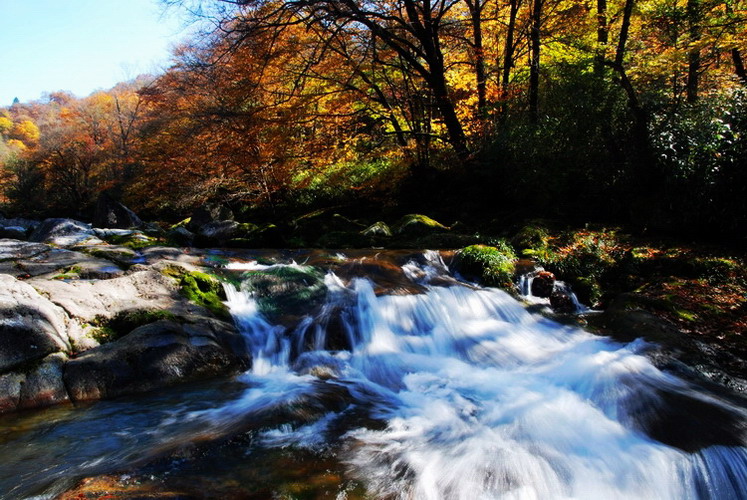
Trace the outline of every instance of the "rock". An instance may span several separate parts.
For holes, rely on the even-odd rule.
[[[14,260],[27,259],[48,251],[52,248],[48,245],[40,243],[27,242],[9,239],[0,239],[0,262]]]
[[[234,220],[233,212],[227,207],[221,205],[208,203],[195,209],[189,221],[186,226],[190,231],[197,233],[204,226],[213,222]]]
[[[203,318],[192,324],[183,324],[165,320],[140,327],[118,341],[92,349],[67,363],[64,374],[64,380],[70,396],[75,401],[109,398],[126,394],[140,393],[170,386],[183,381],[202,379],[233,373],[246,367],[248,359],[235,351],[241,338],[232,325],[220,321]]]
[[[210,222],[200,227],[196,231],[196,236],[195,240],[197,245],[202,247],[217,246],[222,246],[228,241],[238,236],[238,232],[240,224],[231,220],[223,220]]]
[[[455,270],[466,279],[478,281],[484,285],[508,288],[513,288],[513,277],[515,273],[515,266],[516,256],[512,248],[504,242],[498,242],[497,246],[473,245],[463,248],[456,253],[452,264]]]
[[[566,288],[557,288],[550,294],[550,304],[554,311],[558,313],[569,314],[577,312],[577,306],[570,291]]]
[[[54,352],[70,350],[70,345],[67,336],[67,319],[61,310],[26,283],[21,282],[10,276],[0,274],[0,373],[10,371],[41,359]]]
[[[202,256],[198,253],[193,252],[192,249],[186,249],[155,246],[142,249],[141,254],[142,263],[146,263],[151,265],[164,261],[169,261],[193,265],[199,265],[202,260]]]
[[[49,278],[66,279],[108,279],[123,275],[124,271],[108,260],[100,259],[78,252],[63,249],[53,248],[48,251],[24,260],[17,261],[17,266],[29,276],[40,276],[45,275]]]
[[[384,221],[379,221],[370,226],[362,231],[360,233],[366,236],[383,237],[392,237],[392,232],[388,225]]]
[[[37,221],[21,218],[7,219],[0,216],[0,238],[8,238],[12,239],[25,240],[28,236],[40,223]]]
[[[3,413],[16,410],[20,399],[21,386],[24,380],[24,376],[19,373],[8,373],[0,375],[0,413]]]
[[[12,239],[23,240],[27,238],[27,233],[25,229],[21,227],[17,226],[0,226],[0,238],[7,238]]]
[[[187,247],[194,245],[195,238],[195,234],[190,231],[185,227],[179,226],[169,231],[166,236],[169,241],[178,246]]]
[[[110,319],[124,311],[133,310],[172,310],[176,315],[205,312],[196,308],[189,308],[180,294],[175,280],[152,269],[104,281],[71,281],[35,280],[29,281],[55,304],[65,310],[69,316],[85,323],[95,322],[97,318]]]
[[[553,273],[546,271],[540,271],[535,276],[532,282],[531,292],[535,297],[548,298],[551,296],[555,285],[556,279]]]
[[[63,382],[63,367],[68,357],[62,353],[55,353],[46,357],[38,367],[25,375],[20,390],[18,405],[18,409],[37,408],[49,406],[69,401],[68,394]]]
[[[101,193],[97,202],[94,214],[93,225],[99,228],[140,228],[143,224],[142,220],[131,210],[121,203],[113,199],[106,193]]]
[[[72,248],[76,251],[82,252],[98,259],[103,259],[113,263],[119,266],[128,267],[131,263],[138,258],[138,254],[130,248],[125,246],[111,245],[80,245]]]
[[[56,218],[43,221],[34,231],[28,240],[35,242],[40,242],[52,244],[59,246],[70,246],[86,242],[90,244],[102,242],[95,235],[91,225],[71,219]]]
[[[263,314],[272,322],[284,322],[287,326],[291,326],[299,316],[312,313],[314,307],[320,307],[326,296],[327,288],[324,282],[324,274],[319,269],[309,266],[283,266],[260,271],[250,271],[245,274],[243,286],[248,287],[253,293]]]
[[[449,228],[429,217],[419,214],[409,214],[401,218],[393,227],[394,232],[399,235],[416,236],[421,236],[435,232],[444,231],[448,231]]]
[[[5,218],[0,215],[0,226],[7,227],[11,226],[23,228],[25,231],[32,230],[39,226],[40,222],[36,220],[27,219],[23,218]]]

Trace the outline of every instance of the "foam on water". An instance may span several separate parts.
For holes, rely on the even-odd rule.
[[[246,375],[253,385],[240,400],[202,415],[207,421],[316,397],[322,387],[344,388],[346,409],[323,412],[317,419],[300,426],[283,425],[262,435],[265,446],[323,448],[337,438],[351,475],[365,483],[374,497],[439,499],[656,498],[744,498],[747,487],[747,449],[715,443],[690,453],[655,440],[645,430],[640,412],[644,405],[655,415],[661,392],[684,395],[745,422],[745,411],[711,395],[700,393],[683,381],[654,367],[642,353],[647,347],[642,341],[624,345],[528,313],[518,302],[502,291],[459,286],[429,287],[423,295],[375,295],[371,282],[359,278],[347,284],[331,273],[325,278],[329,291],[328,306],[339,310],[351,347],[350,352],[322,352],[325,332],[316,323],[315,342],[301,342],[312,322],[307,321],[290,334],[266,321],[248,292],[229,291],[229,304],[254,356],[254,368]],[[352,407],[366,408],[371,418],[382,420],[383,426],[355,426],[332,439],[329,429]],[[429,269],[419,272],[408,263],[407,275],[422,282],[435,272]],[[304,344],[309,351],[295,360],[289,357],[294,341],[300,354]],[[325,377],[314,377],[314,365]]]

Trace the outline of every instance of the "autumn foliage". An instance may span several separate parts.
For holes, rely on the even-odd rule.
[[[81,99],[58,91],[39,101],[0,110],[3,203],[9,211],[87,214],[99,193],[106,190],[150,216],[177,219],[208,200],[240,207],[291,207],[348,202],[363,197],[376,203],[395,203],[415,194],[413,186],[456,193],[448,202],[465,210],[505,209],[520,204],[534,215],[601,216],[649,225],[693,226],[728,232],[747,222],[747,179],[741,165],[747,163],[745,108],[745,7],[743,1],[667,0],[482,0],[392,1],[259,0],[248,2],[194,1],[188,6],[210,20],[212,29],[175,50],[171,69]],[[440,193],[429,201],[448,210]]]

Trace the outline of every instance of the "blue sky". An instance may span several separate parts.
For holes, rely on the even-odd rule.
[[[152,72],[167,65],[171,46],[183,39],[187,32],[177,12],[171,10],[165,14],[158,0],[0,0],[0,106],[9,105],[16,96],[23,102],[40,98],[43,92],[66,90],[80,96],[85,96],[98,89],[106,89],[142,73]]]

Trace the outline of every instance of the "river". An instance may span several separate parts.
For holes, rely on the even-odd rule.
[[[402,263],[401,283],[381,285],[381,274],[327,272],[323,279],[327,296],[310,315],[297,317],[291,327],[267,319],[251,289],[227,285],[228,304],[254,358],[253,367],[237,378],[181,387],[162,393],[1,417],[0,422],[0,492],[3,498],[72,498],[82,479],[123,496],[176,498],[597,499],[747,499],[746,408],[655,367],[646,355],[655,347],[640,340],[625,344],[530,313],[524,305],[505,292],[458,281],[434,251]],[[229,265],[233,273],[269,267],[246,261]]]

